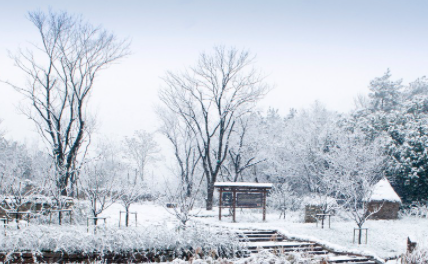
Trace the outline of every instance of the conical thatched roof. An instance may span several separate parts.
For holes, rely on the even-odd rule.
[[[401,203],[401,199],[400,198],[394,190],[389,181],[385,178],[381,180],[374,186],[374,189],[370,199],[370,201],[385,201],[392,202]]]

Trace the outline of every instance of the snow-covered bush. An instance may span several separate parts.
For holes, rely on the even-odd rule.
[[[204,259],[195,259],[190,262],[185,261],[180,259],[175,259],[172,264],[186,264],[190,263],[195,264],[265,264],[269,263],[288,264],[318,264],[322,263],[322,260],[316,260],[312,259],[307,255],[298,252],[294,252],[286,254],[274,254],[268,251],[262,251],[257,254],[255,254],[250,257],[236,260],[224,259],[220,259],[214,260],[210,258]]]
[[[424,247],[418,246],[410,253],[407,253],[403,256],[402,261],[403,264],[415,264],[428,263],[428,247]]]
[[[155,252],[168,250],[176,252],[181,252],[200,248],[204,253],[216,251],[216,255],[223,257],[230,256],[233,251],[238,251],[243,249],[243,245],[239,243],[237,234],[224,230],[214,228],[207,226],[194,226],[190,227],[185,230],[177,230],[166,225],[162,225],[136,228],[130,227],[123,229],[116,227],[109,227],[99,228],[95,234],[92,232],[87,232],[86,226],[59,226],[55,225],[47,226],[36,226],[32,225],[18,229],[9,228],[6,233],[1,235],[0,244],[1,251],[8,252],[20,252],[24,251],[37,252],[45,251],[62,252],[79,252],[83,253],[94,252],[127,252],[150,251]]]

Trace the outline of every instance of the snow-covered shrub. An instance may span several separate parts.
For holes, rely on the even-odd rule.
[[[291,264],[319,264],[321,260],[314,260],[311,255],[306,253],[296,252],[290,252],[284,253],[279,251],[274,253],[268,251],[268,250],[264,250],[249,258],[241,260],[236,261],[236,264],[242,264],[246,263],[255,264],[274,263]]]
[[[428,263],[428,248],[426,247],[420,247],[418,246],[417,248],[410,253],[407,253],[404,255],[402,260],[403,264],[415,264]]]
[[[269,251],[261,251],[260,253],[252,255],[251,257],[236,260],[224,259],[220,259],[214,260],[210,258],[202,259],[195,259],[190,262],[185,261],[180,259],[175,259],[172,264],[186,264],[190,263],[195,264],[266,264],[270,263],[287,264],[317,264],[322,263],[321,260],[315,260],[303,254],[296,252],[285,254],[281,254],[279,255],[270,253]]]
[[[36,226],[31,225],[20,229],[9,228],[6,235],[1,234],[0,245],[1,251],[8,252],[20,252],[24,251],[37,252],[43,251],[64,252],[80,252],[84,253],[91,252],[127,252],[131,251],[135,252],[142,251],[146,252],[171,251],[176,252],[177,256],[181,252],[191,251],[197,248],[201,248],[204,253],[215,252],[215,256],[226,257],[231,256],[233,251],[239,251],[244,249],[242,244],[238,243],[239,238],[236,233],[231,233],[226,230],[222,230],[210,227],[196,226],[190,226],[184,230],[177,230],[166,225],[143,227],[129,227],[125,229],[121,229],[117,227],[105,227],[97,229],[97,233],[87,232],[86,226],[71,226],[67,225],[63,226],[54,225],[48,226]]]
[[[408,216],[423,217],[428,218],[428,206],[426,202],[415,202],[409,205],[402,205],[402,206],[399,213],[403,216]]]
[[[403,264],[413,264],[428,263],[428,241],[426,238],[421,240],[417,238],[415,243],[415,237],[411,238],[409,237],[407,241],[407,251],[406,253],[402,255],[402,259],[401,259]]]

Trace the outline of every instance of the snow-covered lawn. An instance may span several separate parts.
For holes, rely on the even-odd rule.
[[[130,208],[130,212],[137,212],[137,216],[138,226],[161,225],[166,223],[171,224],[177,222],[175,217],[171,214],[163,207],[150,202],[145,202],[141,204],[132,204]],[[118,226],[119,222],[119,212],[124,210],[123,206],[117,203],[115,203],[104,211],[100,216],[108,217],[107,221],[107,225],[113,225]],[[129,220],[129,226],[135,226],[135,218],[134,214],[131,214]],[[122,214],[121,225],[124,225],[125,221],[124,214]]]

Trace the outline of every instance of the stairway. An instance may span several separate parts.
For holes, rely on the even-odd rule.
[[[241,230],[237,232],[241,242],[246,242],[248,249],[251,253],[257,253],[262,250],[267,250],[279,254],[285,254],[293,252],[297,252],[304,253],[308,258],[322,260],[326,260],[322,263],[333,263],[356,264],[377,264],[372,258],[364,256],[358,256],[350,254],[340,254],[331,252],[316,243],[311,242],[291,241],[286,239],[286,237],[274,230]]]

